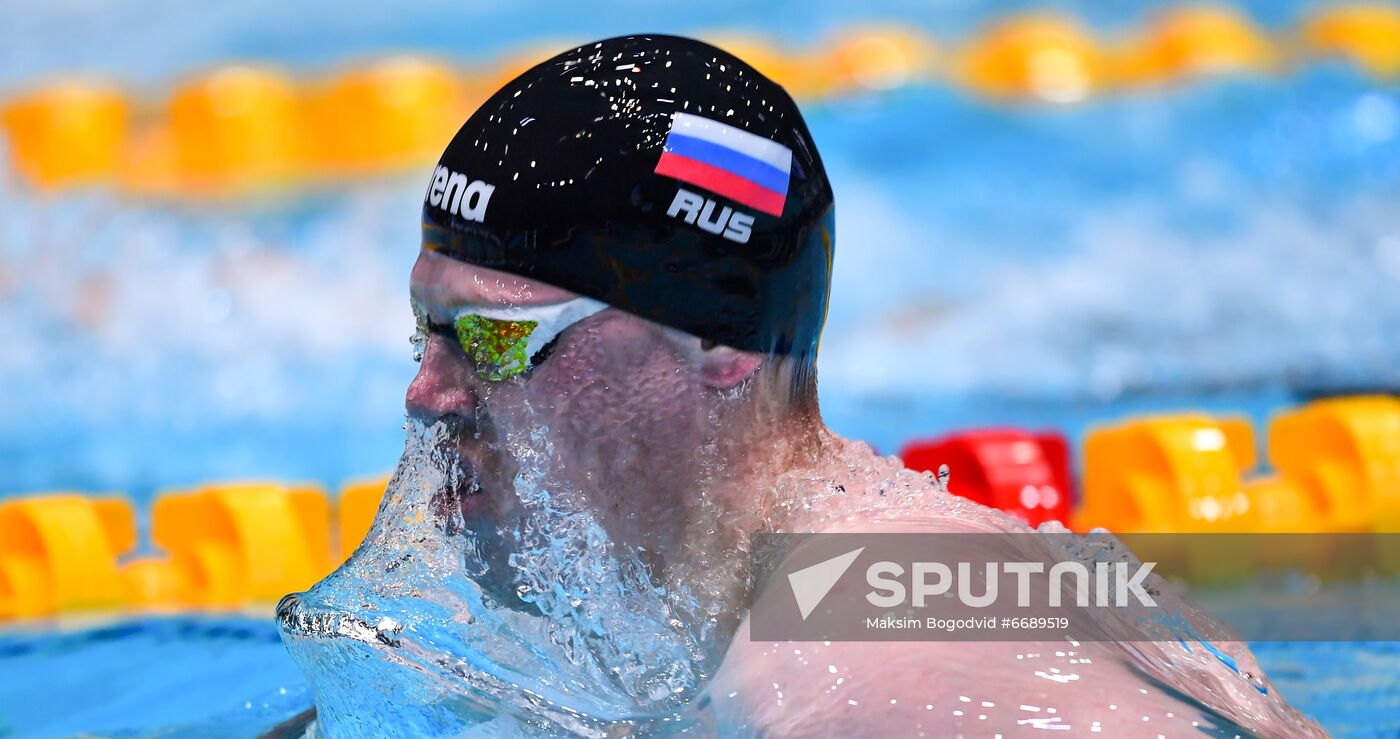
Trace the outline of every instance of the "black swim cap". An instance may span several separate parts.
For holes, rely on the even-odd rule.
[[[660,35],[614,38],[579,47],[533,67],[492,96],[463,125],[442,156],[425,195],[423,226],[425,247],[473,264],[535,278],[708,340],[744,350],[813,357],[826,314],[834,239],[833,195],[811,136],[794,102],[781,87],[728,53],[696,40]]]

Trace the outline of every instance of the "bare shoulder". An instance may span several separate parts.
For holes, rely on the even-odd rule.
[[[1034,642],[884,641],[777,642],[753,640],[747,617],[729,648],[706,694],[706,705],[724,736],[802,737],[811,736],[941,736],[957,734],[1019,736],[1034,730],[1060,730],[1081,734],[1191,736],[1323,736],[1322,732],[1271,691],[1244,643],[1219,643],[1212,649],[1181,649],[1177,643],[1044,641]],[[990,517],[934,515],[894,521],[882,515],[837,517],[830,526],[815,529],[825,533],[890,532],[942,534],[1007,532],[999,520]],[[987,537],[992,546],[1020,546],[1001,537]]]
[[[868,736],[1020,735],[1039,729],[1126,736],[1148,733],[1170,736],[1238,736],[1242,729],[1144,676],[1112,653],[1108,645],[1052,643],[920,642],[756,642],[741,635],[732,645],[708,692],[709,703],[723,734],[775,737]]]

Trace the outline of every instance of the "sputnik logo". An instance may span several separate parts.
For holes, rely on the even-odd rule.
[[[865,547],[862,547],[788,574],[788,579],[796,600],[801,617],[805,621],[859,556]]]

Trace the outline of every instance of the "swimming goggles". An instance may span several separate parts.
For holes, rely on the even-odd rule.
[[[479,376],[487,381],[500,382],[523,374],[544,361],[561,333],[575,324],[607,308],[606,303],[581,297],[556,304],[496,308],[478,307],[465,308],[455,313],[451,324],[433,323],[419,306],[414,306],[419,335],[438,334],[456,343],[470,360]]]

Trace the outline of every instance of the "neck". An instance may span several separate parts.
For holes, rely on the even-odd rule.
[[[713,443],[713,453],[697,466],[701,473],[692,485],[676,484],[668,486],[678,496],[667,520],[654,522],[654,531],[667,530],[670,544],[659,551],[657,572],[664,572],[668,589],[701,594],[703,615],[714,619],[722,634],[736,628],[748,597],[749,537],[756,531],[786,530],[793,514],[790,504],[791,476],[816,467],[830,435],[818,417],[778,416],[749,412],[746,417],[732,418],[718,426],[724,433]],[[736,415],[743,409],[728,409]]]
[[[747,535],[759,530],[780,530],[786,528],[790,515],[786,479],[816,467],[830,433],[817,418],[790,418],[778,423],[770,422],[751,429],[751,433],[728,438],[722,478],[716,480],[711,492],[712,508],[721,518],[729,533]],[[690,517],[695,529],[710,523],[699,511]],[[689,538],[703,538],[704,532],[689,531]]]

